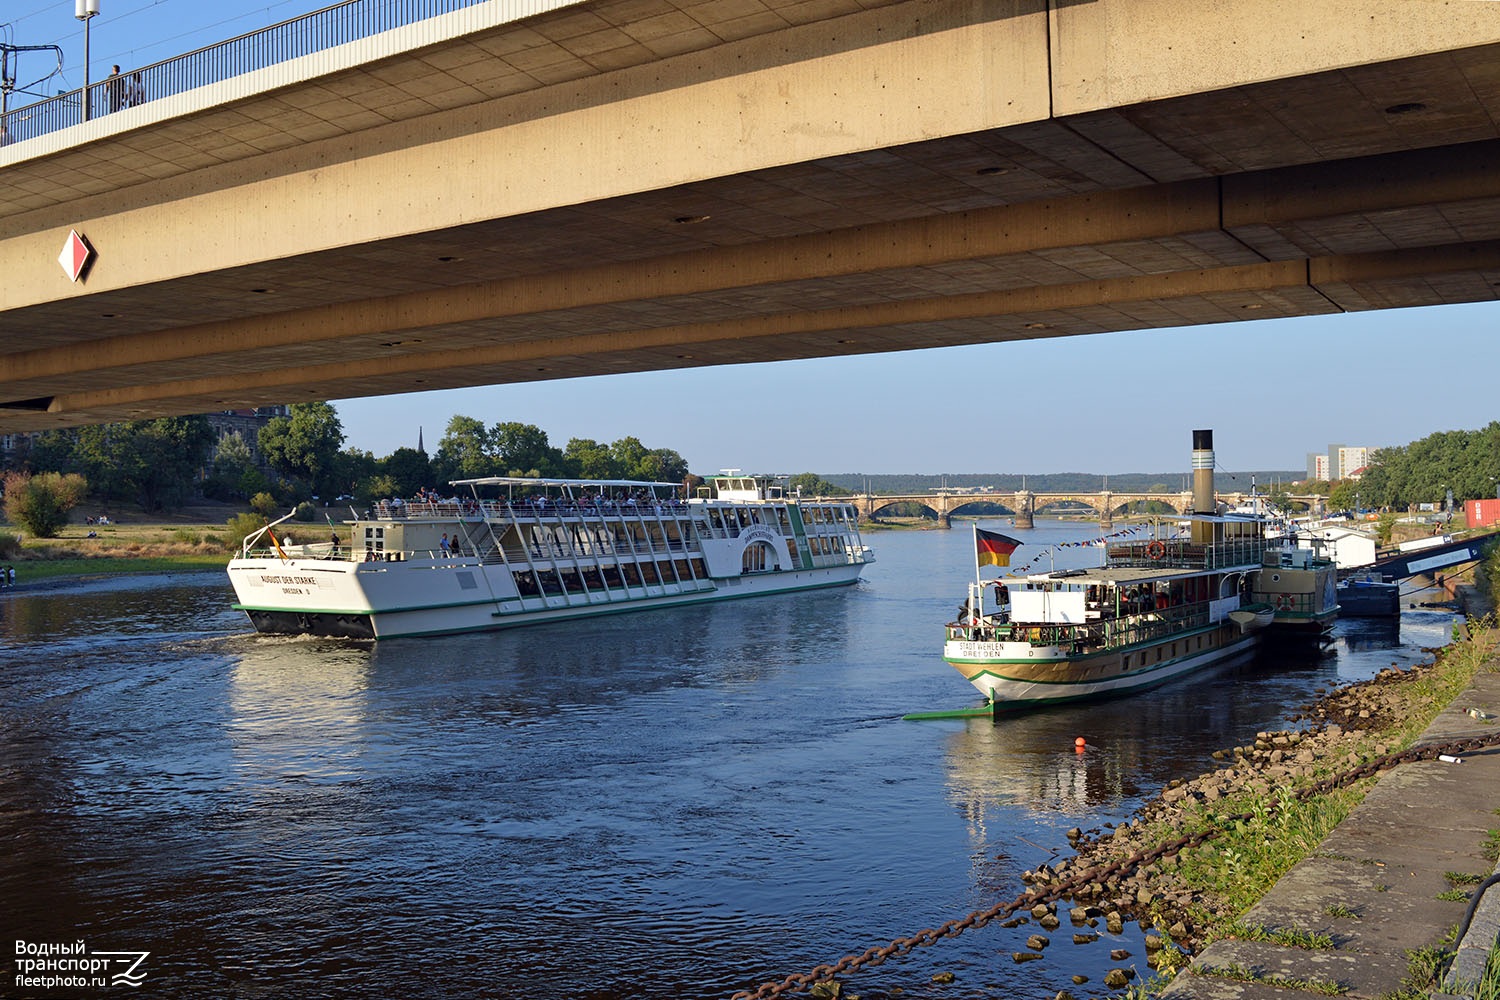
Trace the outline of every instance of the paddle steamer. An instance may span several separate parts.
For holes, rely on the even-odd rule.
[[[1186,532],[1106,545],[1104,565],[1095,569],[1072,569],[985,581],[979,579],[979,557],[1020,544],[1009,538],[999,543],[976,534],[976,575],[959,618],[947,625],[943,658],[985,695],[991,709],[996,710],[1126,694],[1207,668],[1249,659],[1261,637],[1283,630],[1309,635],[1328,628],[1337,612],[1332,563],[1268,538],[1265,518],[1217,514],[1213,485],[1212,431],[1194,431],[1193,506]],[[1008,550],[990,561],[1008,565]]]

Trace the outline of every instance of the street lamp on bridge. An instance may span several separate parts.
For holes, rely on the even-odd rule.
[[[75,18],[82,20],[84,24],[84,49],[83,66],[84,78],[82,96],[82,119],[87,122],[90,118],[90,20],[100,12],[100,0],[75,0]]]

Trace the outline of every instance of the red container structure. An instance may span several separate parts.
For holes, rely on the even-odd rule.
[[[1474,528],[1500,525],[1500,499],[1480,499],[1467,501],[1465,509],[1467,527]]]

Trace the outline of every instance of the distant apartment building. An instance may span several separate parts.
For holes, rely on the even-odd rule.
[[[289,408],[283,405],[251,409],[227,410],[205,415],[215,433],[216,446],[231,434],[239,434],[248,446],[254,464],[258,467],[264,467],[265,463],[258,444],[258,431],[276,417],[289,416]]]
[[[1330,444],[1326,453],[1307,453],[1307,476],[1313,480],[1333,481],[1349,478],[1364,469],[1368,463],[1372,449],[1365,446],[1349,446],[1341,444]]]
[[[1334,478],[1345,479],[1364,469],[1368,462],[1371,451],[1368,447],[1360,446],[1329,445],[1330,472],[1336,473]]]
[[[0,436],[0,469],[9,469],[18,465],[21,456],[29,446],[31,435],[26,433],[7,433]]]

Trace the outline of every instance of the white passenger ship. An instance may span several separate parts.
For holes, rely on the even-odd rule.
[[[227,569],[241,609],[261,632],[380,638],[477,631],[636,610],[853,584],[874,555],[861,541],[856,509],[847,503],[790,496],[768,476],[712,476],[696,497],[682,500],[674,483],[493,477],[452,482],[472,494],[468,499],[381,502],[353,521],[350,546],[282,544],[275,524],[247,537]],[[484,497],[498,488],[507,494],[501,500]]]

